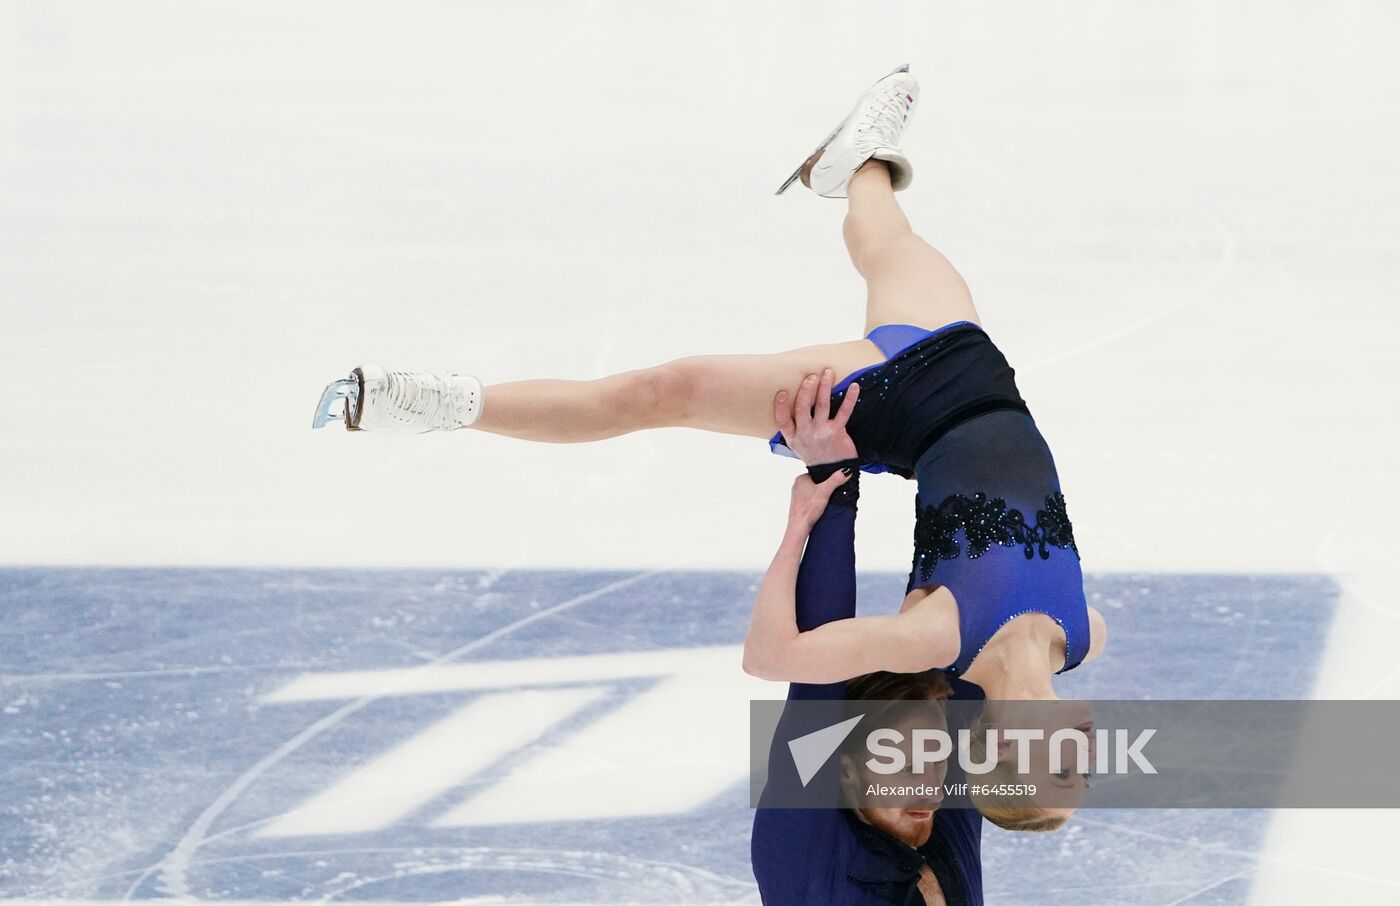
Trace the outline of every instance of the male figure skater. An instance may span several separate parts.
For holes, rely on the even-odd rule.
[[[798,809],[765,807],[762,798],[755,816],[751,846],[752,865],[765,906],[874,906],[888,903],[941,906],[980,906],[983,902],[980,853],[981,817],[975,809],[901,808]],[[788,529],[796,544],[806,539],[795,581],[797,622],[801,631],[857,615],[854,534],[860,472],[814,466],[795,482]],[[836,684],[791,683],[787,699],[792,702],[856,698],[887,701],[949,698],[979,700],[985,697],[977,686],[930,671],[915,674],[875,673]],[[851,454],[840,411],[829,418],[819,408],[814,419],[798,419],[786,441],[807,463],[839,463]],[[795,728],[785,715],[770,751],[767,793],[800,783],[785,742],[811,728]],[[836,784],[848,766],[833,758],[811,782]]]

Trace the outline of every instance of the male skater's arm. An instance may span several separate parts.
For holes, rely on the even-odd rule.
[[[819,485],[803,474],[794,485],[788,522],[781,544],[763,580],[755,602],[744,650],[744,669],[753,675],[782,680],[779,659],[791,657],[791,643],[799,634],[838,620],[849,620],[855,617],[854,533],[858,473],[837,473]],[[858,671],[833,677],[833,682],[813,685],[836,685]],[[841,698],[840,688],[823,697]]]
[[[800,476],[793,487],[788,524],[782,542],[756,597],[744,652],[744,669],[753,675],[772,680],[825,685],[879,670],[913,673],[953,661],[957,655],[955,639],[925,613],[914,609],[856,618],[853,611],[825,611],[823,620],[798,619],[796,585],[804,546],[810,546],[831,492],[847,479],[839,472],[817,485],[807,476]],[[859,394],[858,383],[850,386],[839,410],[829,416],[830,374],[819,382],[812,375],[803,383],[791,412],[784,393],[775,398],[775,417],[789,446],[810,465],[819,463],[858,464],[857,451],[845,428]],[[832,577],[822,576],[821,582],[853,583],[853,559],[827,568]]]
[[[838,620],[854,618],[856,611],[854,526],[859,489],[859,471],[849,468],[834,473],[819,484],[801,475],[794,485],[788,525],[778,551],[762,583],[745,646],[745,669],[752,673],[762,671],[767,639],[787,637]],[[808,375],[791,402],[786,391],[779,391],[774,397],[774,419],[790,447],[808,466],[855,461],[857,450],[845,427],[859,398],[860,386],[852,383],[838,412],[829,414],[833,374],[829,368],[820,376]],[[844,698],[844,681],[819,684],[795,683],[790,686],[788,698]]]
[[[831,622],[855,617],[857,606],[857,587],[854,538],[859,490],[859,472],[855,472],[833,491],[824,510],[812,526],[796,573],[794,602],[795,620],[798,630],[805,632]],[[823,684],[791,683],[789,689],[788,699],[845,699],[845,680]],[[839,481],[837,475],[827,481]]]
[[[843,889],[847,883],[838,853],[842,851],[843,837],[849,834],[839,810],[766,807],[763,800],[783,799],[802,788],[785,742],[830,721],[818,714],[794,713],[789,705],[779,722],[769,754],[767,787],[754,817],[751,850],[752,867],[765,906],[821,906],[835,901],[831,891]],[[854,564],[854,530],[859,474],[849,477],[835,492],[805,538],[805,550],[788,578],[795,585],[796,619],[804,629],[853,616],[856,609],[856,584]],[[838,710],[845,694],[845,681],[826,684],[789,684],[788,702],[827,701]],[[815,784],[834,783],[833,765],[826,765],[811,782]],[[841,481],[839,474],[828,481]]]
[[[815,492],[826,491],[830,494],[808,528],[785,539],[769,578],[791,589],[796,625],[804,631],[832,621],[855,617],[856,589],[854,533],[859,487],[859,472],[846,476],[839,473],[826,480],[833,486],[809,489]],[[847,831],[841,813],[834,809],[789,809],[765,807],[762,801],[755,815],[750,851],[754,873],[765,906],[822,906],[835,900],[832,892],[848,884],[838,856]],[[789,709],[780,722],[770,751],[767,793],[792,790],[800,784],[784,741],[809,729]],[[845,681],[825,684],[790,684],[788,701],[844,700]],[[855,449],[842,446],[839,437],[804,448],[805,460],[814,463],[848,460]],[[817,783],[831,781],[818,775]]]
[[[764,679],[811,684],[828,684],[877,671],[915,673],[951,662],[956,658],[956,637],[948,632],[939,612],[913,608],[893,613],[857,617],[848,612],[821,611],[832,615],[805,624],[798,616],[798,581],[804,545],[809,547],[832,486],[846,478],[836,474],[818,486],[805,474],[794,484],[788,525],[782,542],[756,596],[744,649],[744,671]],[[853,563],[829,568],[843,574],[813,581],[852,582]]]

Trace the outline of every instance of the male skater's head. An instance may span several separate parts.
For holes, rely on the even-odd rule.
[[[934,816],[940,804],[946,762],[917,774],[909,766],[903,773],[878,774],[870,770],[863,759],[844,753],[841,758],[841,783],[848,802],[867,804],[874,799],[865,792],[872,786],[904,786],[927,788],[930,792],[923,796],[899,795],[894,807],[853,807],[852,811],[863,821],[913,848],[923,846],[931,837]],[[846,699],[885,702],[945,701],[953,691],[941,670],[929,670],[911,674],[875,672],[850,680],[846,687]],[[942,711],[896,709],[886,706],[891,719],[879,722],[879,714],[870,715],[883,727],[900,730],[906,743],[912,738],[912,729],[946,725]],[[905,765],[912,766],[913,759],[906,756]]]

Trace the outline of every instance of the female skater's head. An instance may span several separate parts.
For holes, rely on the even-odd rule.
[[[984,765],[994,758],[996,762],[989,772],[976,775],[968,797],[984,818],[1007,830],[1052,831],[1063,827],[1082,801],[1089,787],[1088,767],[1095,760],[1092,711],[1087,702],[1060,701],[989,701],[981,716],[970,726],[969,743],[971,762]],[[1039,738],[1026,740],[1026,772],[1018,771],[1019,744],[997,733],[995,754],[989,752],[989,731],[1010,729],[1039,731]],[[1010,794],[982,792],[979,788],[1035,787],[1035,793]],[[1081,733],[1087,740],[1087,747],[1078,740]],[[1059,757],[1052,757],[1052,741]]]
[[[863,792],[873,784],[894,786],[919,785],[933,791],[929,796],[913,799],[901,795],[899,807],[857,807],[853,810],[867,823],[912,847],[922,846],[931,836],[934,815],[940,804],[945,765],[939,765],[937,770],[893,775],[871,773],[863,759],[841,755],[841,779],[849,801],[858,802],[867,799]],[[951,693],[951,688],[941,670],[931,670],[918,673],[906,674],[881,671],[860,676],[848,682],[846,691],[848,700],[887,702],[945,701]],[[892,715],[889,721],[882,724],[902,731],[905,739],[912,738],[911,728],[901,725],[913,721],[921,727],[927,727],[934,721],[945,723],[941,706],[936,713],[920,709],[917,715],[906,709]],[[880,710],[894,711],[894,706],[886,706],[872,714],[866,708],[861,711],[878,722]]]

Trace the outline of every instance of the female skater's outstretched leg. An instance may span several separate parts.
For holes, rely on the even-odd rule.
[[[794,394],[805,376],[831,368],[835,379],[884,359],[873,342],[864,339],[809,347],[768,355],[720,355],[687,357],[650,368],[627,372],[591,381],[533,380],[500,384],[485,388],[481,415],[470,428],[536,441],[564,443],[595,441],[650,428],[687,427],[714,432],[766,438],[774,433],[773,397],[782,388]]]
[[[928,329],[963,320],[980,323],[968,286],[946,257],[914,233],[896,199],[887,165],[879,160],[869,160],[858,169],[850,180],[848,210],[842,233],[852,262],[867,284],[866,333],[885,324],[910,324]]]
[[[484,387],[467,375],[396,371],[362,365],[353,378],[326,389],[318,424],[324,424],[327,404],[339,394],[355,401],[346,416],[347,427],[387,433],[416,433],[465,427],[534,441],[567,443],[595,441],[650,428],[679,427],[766,438],[773,432],[772,399],[780,389],[795,394],[804,376],[830,370],[836,379],[883,360],[881,349],[867,338],[767,355],[697,356],[590,381],[530,380]],[[809,164],[830,155],[843,165],[821,163],[823,177],[811,186],[823,196],[849,198],[843,233],[851,260],[867,284],[866,331],[888,324],[908,324],[927,329],[977,317],[967,286],[945,257],[914,233],[895,199],[890,166],[897,166],[901,188],[912,180],[912,167],[895,147],[918,87],[901,69],[868,90],[848,119],[848,130]]]
[[[537,380],[502,384],[486,388],[482,415],[471,428],[544,442],[579,442],[599,440],[649,428],[680,427],[767,438],[773,433],[772,396],[781,389],[794,393],[803,377],[831,367],[837,379],[884,358],[870,340],[858,340],[767,355],[696,356],[592,381]],[[873,160],[863,165],[851,179],[843,234],[850,259],[867,284],[866,332],[884,324],[910,324],[930,330],[960,320],[979,321],[968,287],[945,257],[913,232],[894,195],[889,171],[884,162]]]

